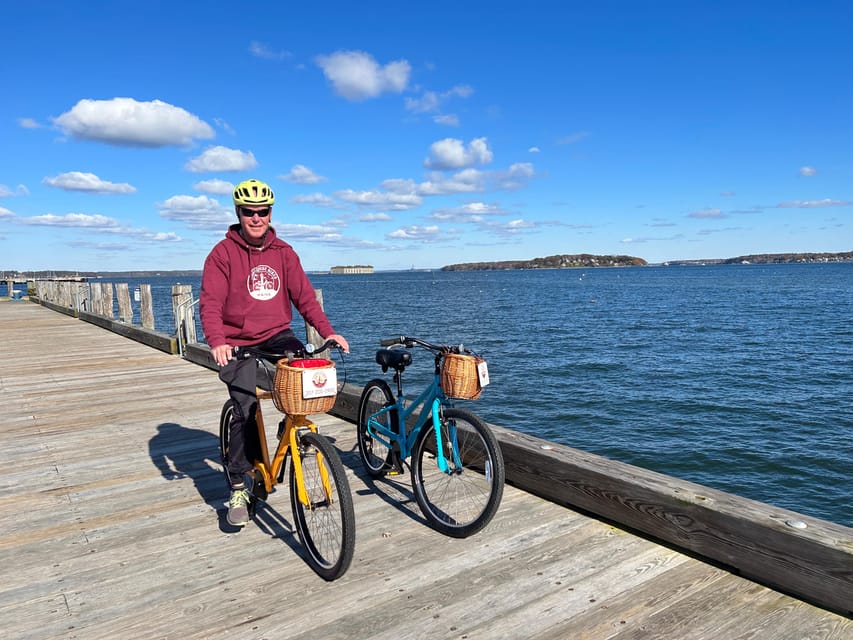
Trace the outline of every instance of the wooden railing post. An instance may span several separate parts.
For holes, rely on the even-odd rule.
[[[172,306],[176,335],[183,344],[193,343],[197,341],[193,306],[192,308],[193,298],[192,289],[191,285],[173,285],[172,290]]]
[[[141,323],[144,328],[154,330],[154,324],[153,303],[150,284],[140,284],[140,313]]]
[[[305,323],[306,333],[306,341],[317,347],[323,343],[323,340],[315,328],[309,324],[306,319]],[[322,289],[314,289],[315,296],[322,309],[324,305]]]
[[[118,304],[118,318],[120,322],[132,323],[133,315],[129,292],[128,283],[116,283],[116,293]]]

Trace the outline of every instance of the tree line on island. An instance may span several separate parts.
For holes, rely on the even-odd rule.
[[[648,265],[647,261],[638,257],[622,255],[565,254],[536,258],[529,260],[516,260],[489,262],[464,263],[449,265],[442,267],[441,271],[504,270],[533,269],[553,269],[586,267],[643,266]]]
[[[517,260],[452,264],[442,267],[442,271],[508,270],[519,269],[546,269],[606,267],[647,266],[648,262],[642,258],[624,255],[560,254],[526,260]],[[665,266],[732,264],[768,264],[838,262],[853,262],[853,251],[830,253],[790,253],[745,255],[731,258],[669,261],[661,263]]]

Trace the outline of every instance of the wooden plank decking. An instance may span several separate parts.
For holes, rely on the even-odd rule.
[[[4,354],[0,380],[4,409],[0,423],[0,626],[4,638],[447,638],[462,639],[521,638],[696,638],[853,639],[853,621],[752,582],[672,549],[508,486],[498,515],[486,530],[467,540],[446,539],[424,525],[406,481],[369,483],[358,464],[352,425],[326,415],[318,418],[325,434],[334,438],[350,474],[357,519],[356,556],[347,575],[330,584],[317,577],[301,559],[285,491],[278,491],[251,525],[236,534],[224,523],[225,486],[219,469],[216,432],[225,386],[207,369],[75,319],[23,301],[0,302],[0,340]]]

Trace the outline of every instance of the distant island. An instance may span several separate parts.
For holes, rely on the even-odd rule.
[[[525,260],[519,260],[454,264],[442,267],[442,271],[512,270],[525,269],[555,269],[589,267],[605,267],[644,266],[648,264],[644,259],[632,256],[618,255],[562,254]]]
[[[442,267],[441,271],[471,271],[527,269],[546,269],[641,266],[650,266],[644,258],[621,255],[564,254],[526,260],[462,263]],[[659,263],[663,266],[776,264],[799,263],[853,262],[853,251],[830,253],[801,253],[755,254],[729,258],[686,260],[673,260]]]
[[[754,254],[722,259],[690,260],[679,260],[663,262],[665,266],[691,265],[742,264],[771,264],[806,263],[853,262],[853,251],[837,253],[789,253],[767,254]]]

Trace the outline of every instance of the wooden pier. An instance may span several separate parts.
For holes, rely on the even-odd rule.
[[[544,468],[526,469],[516,456],[524,441],[501,432],[511,480],[497,516],[483,532],[464,540],[449,539],[431,530],[422,520],[405,475],[400,481],[371,482],[360,468],[352,424],[333,415],[316,417],[325,434],[333,438],[348,470],[357,518],[356,555],[348,574],[330,584],[317,577],[301,558],[286,491],[278,491],[245,530],[236,532],[224,522],[225,486],[218,461],[217,424],[226,389],[210,369],[97,326],[25,301],[0,301],[0,341],[3,345],[0,496],[0,630],[8,639],[224,638],[475,639],[739,638],[851,640],[853,623],[843,603],[853,603],[853,542],[851,529],[802,517],[810,536],[782,540],[785,523],[757,526],[770,540],[749,540],[749,528],[720,506],[743,556],[754,548],[757,563],[788,565],[806,576],[801,584],[776,567],[768,580],[791,580],[791,588],[775,589],[737,574],[732,565],[751,575],[762,572],[736,557],[732,535],[693,520],[681,545],[642,535],[642,517],[654,518],[650,504],[625,506],[640,514],[622,526],[613,496],[576,485],[574,492],[588,495],[582,511],[539,496],[566,483],[559,451],[543,451]],[[689,515],[725,497],[670,478]],[[620,484],[639,481],[641,494],[657,491],[648,478],[624,464],[597,470]],[[731,562],[709,562],[695,541],[704,537],[706,546],[719,545]],[[773,544],[805,557],[772,558],[764,549]],[[346,416],[355,393],[346,393],[336,413]],[[784,520],[798,515],[767,508]],[[600,459],[587,455],[586,465],[603,465]],[[799,597],[812,586],[816,598]],[[594,516],[597,503],[607,517]]]

